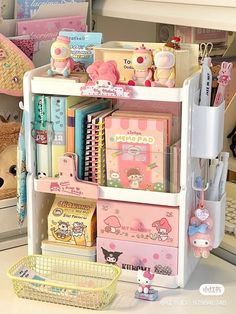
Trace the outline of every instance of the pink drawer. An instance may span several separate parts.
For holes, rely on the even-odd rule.
[[[98,236],[113,239],[133,241],[146,243],[163,245],[177,247],[178,245],[178,217],[179,207],[171,207],[133,203],[114,201],[109,201],[99,200],[97,206],[97,228]]]
[[[116,264],[123,269],[136,270],[141,269],[145,270],[148,269],[158,274],[174,276],[177,275],[177,268],[178,248],[164,246],[130,242],[131,241],[112,240],[105,238],[97,237],[97,261],[104,263]]]

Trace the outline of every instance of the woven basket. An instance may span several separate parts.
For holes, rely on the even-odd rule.
[[[16,96],[23,96],[23,77],[26,72],[34,68],[34,66],[31,60],[13,43],[7,38],[0,33],[0,92],[6,94]]]

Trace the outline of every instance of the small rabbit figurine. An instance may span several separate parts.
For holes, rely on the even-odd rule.
[[[132,65],[135,71],[132,80],[129,80],[128,85],[134,86],[135,85],[143,86],[147,86],[150,87],[152,79],[153,73],[152,69],[151,69],[153,61],[152,53],[151,49],[146,49],[144,45],[143,44],[140,48],[136,48],[133,53],[132,58]]]
[[[58,36],[55,42],[52,44],[51,49],[51,67],[48,71],[48,75],[51,76],[58,74],[62,75],[67,78],[70,74],[74,67],[74,62],[71,56],[70,43],[70,39],[66,37],[62,36]]]
[[[170,88],[175,86],[175,54],[173,49],[168,47],[164,47],[157,49],[154,53],[154,64],[156,68],[154,74],[154,81],[151,86],[168,87]]]
[[[213,106],[219,106],[222,102],[224,100],[225,88],[228,84],[231,79],[231,71],[233,67],[233,65],[230,61],[230,63],[224,61],[224,62],[221,63],[221,68],[219,72],[218,79],[218,85],[219,83],[217,90]]]

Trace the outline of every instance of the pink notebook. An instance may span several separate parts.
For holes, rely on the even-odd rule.
[[[87,27],[86,26],[86,17],[82,16],[66,16],[68,17],[63,17],[44,19],[29,20],[21,21],[17,21],[17,35],[30,35],[35,42],[34,50],[37,51],[39,47],[40,42],[45,41],[50,41],[56,39],[58,33],[62,30],[69,30],[81,32],[85,32]]]
[[[106,148],[107,182],[107,186],[157,191],[166,191],[166,162],[167,140],[167,119],[150,118],[122,117],[111,116],[105,119]]]

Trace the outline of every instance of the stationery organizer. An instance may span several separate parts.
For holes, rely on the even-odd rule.
[[[198,69],[198,45],[183,45],[182,50],[176,50],[176,87],[170,88],[148,86],[122,85],[121,83],[132,81],[134,71],[130,65],[133,48],[140,47],[141,43],[112,42],[94,48],[96,61],[88,71],[94,80],[84,84],[75,79],[48,77],[44,75],[50,69],[46,66],[27,72],[24,81],[24,107],[27,117],[26,128],[28,203],[29,254],[41,253],[41,241],[47,238],[45,222],[54,199],[54,194],[76,196],[77,191],[83,192],[80,196],[97,200],[98,237],[97,242],[97,261],[117,265],[122,268],[121,280],[135,282],[138,268],[156,273],[152,284],[171,288],[184,287],[198,262],[190,248],[188,234],[189,218],[195,206],[196,194],[192,186],[192,177],[199,163],[199,158],[216,158],[221,149],[221,137],[223,133],[223,103],[217,107],[209,107],[197,106],[199,95],[201,73]],[[35,115],[33,103],[38,94],[52,97],[56,95],[86,97],[85,104],[81,98],[76,106],[79,112],[89,108],[92,97],[113,98],[112,102],[99,100],[99,104],[94,111],[87,111],[87,120],[81,118],[81,125],[88,123],[87,134],[82,128],[80,133],[86,154],[81,158],[82,151],[77,151],[80,160],[84,162],[82,166],[67,154],[59,158],[59,169],[57,177],[38,177],[35,151],[36,147],[31,130]],[[222,238],[222,220],[225,196],[223,193],[219,200],[205,201],[214,224],[215,239],[213,246],[218,246]],[[98,167],[101,160],[108,167],[99,169],[101,177],[90,178],[89,174]],[[148,140],[155,143],[155,129],[160,135],[151,157],[151,148],[147,144]],[[101,69],[110,66],[109,85]],[[144,43],[148,49],[158,49],[164,45]],[[154,189],[155,184],[147,184],[145,176],[153,177],[153,183],[161,183]],[[211,138],[217,130],[220,140]],[[128,169],[134,164],[135,172],[130,171],[128,180]],[[128,165],[122,170],[122,157]],[[209,120],[212,124],[215,130],[208,130]],[[204,143],[200,137],[209,133]],[[77,136],[74,132],[71,124],[70,135]],[[70,150],[76,148],[70,142]],[[199,134],[196,129],[206,130]],[[153,133],[147,133],[151,126]],[[142,117],[138,116],[137,111],[141,112]],[[207,146],[212,141],[211,149]],[[142,47],[138,51],[147,50]],[[148,146],[148,154],[144,153]],[[107,146],[99,145],[106,142]],[[145,165],[139,173],[141,166]]]
[[[8,274],[12,281],[15,292],[19,297],[36,300],[80,307],[91,309],[102,309],[112,301],[115,295],[117,283],[121,270],[117,267],[113,265],[109,265],[60,257],[42,256],[33,255],[22,259],[9,269]]]

